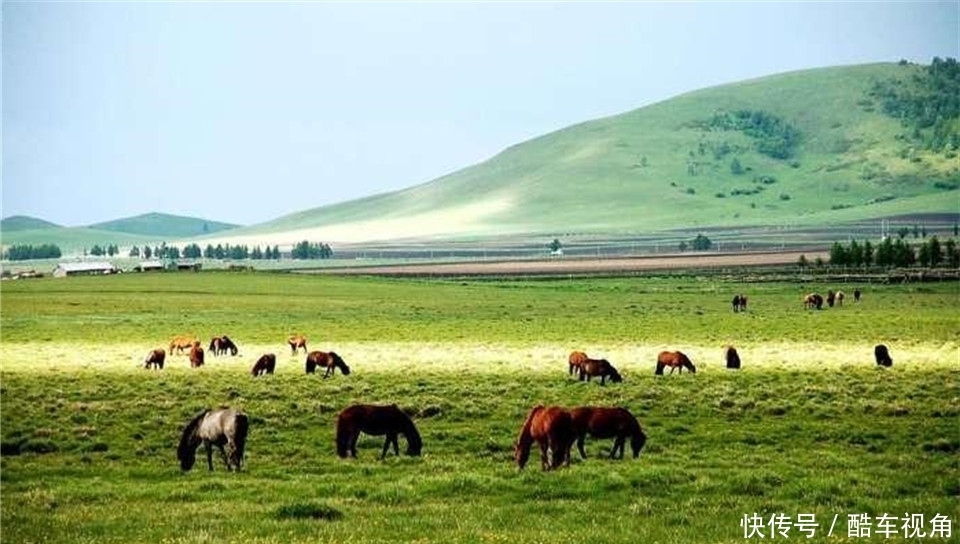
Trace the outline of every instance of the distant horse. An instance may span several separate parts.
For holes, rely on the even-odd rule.
[[[172,356],[176,349],[178,354],[183,354],[185,350],[191,349],[195,343],[199,343],[199,339],[191,335],[177,335],[171,341],[169,347],[169,352]]]
[[[189,354],[190,363],[192,368],[197,368],[204,365],[204,350],[200,346],[199,340],[193,344]]]
[[[291,354],[294,355],[296,354],[298,349],[302,348],[304,353],[308,353],[307,346],[307,338],[299,333],[288,337],[287,342],[291,348]]]
[[[683,368],[687,368],[692,373],[696,373],[696,368],[686,355],[679,351],[663,351],[658,354],[657,364],[655,372],[656,375],[663,375],[663,371],[666,366],[672,367],[670,373],[671,375],[677,368],[682,375]]]
[[[835,295],[835,302],[838,307],[842,307],[843,301],[845,297],[845,295],[843,292],[838,290]]]
[[[392,443],[395,454],[399,457],[398,435],[403,433],[408,445],[406,454],[410,456],[420,456],[422,448],[422,442],[420,434],[410,417],[398,408],[396,404],[386,406],[355,404],[340,412],[337,421],[336,444],[338,456],[342,458],[349,456],[355,458],[357,454],[356,445],[361,432],[374,436],[387,435],[379,459],[384,460],[389,448]]]
[[[243,463],[244,449],[249,427],[248,417],[244,413],[228,408],[223,408],[216,410],[206,410],[192,419],[184,429],[178,448],[178,457],[183,471],[189,471],[195,463],[197,449],[201,443],[205,445],[209,470],[213,472],[212,452],[213,446],[217,446],[229,471],[233,469],[239,471]]]
[[[621,374],[605,359],[588,359],[579,366],[579,381],[585,380],[589,382],[593,376],[599,376],[601,379],[601,385],[605,385],[605,381],[609,377],[612,383],[618,383],[623,381]]]
[[[830,308],[834,307],[836,294],[833,290],[828,290],[826,301],[828,305]]]
[[[334,352],[311,351],[308,355],[305,362],[305,370],[307,374],[312,374],[316,372],[316,366],[327,368],[323,378],[327,378],[333,375],[335,368],[339,368],[344,376],[350,375],[350,369],[339,355]]]
[[[275,369],[276,357],[273,353],[269,353],[260,357],[252,368],[252,375],[255,377],[266,374],[273,374]]]
[[[585,438],[587,433],[596,438],[614,438],[614,444],[610,454],[610,459],[623,458],[626,439],[630,437],[633,457],[637,458],[646,441],[646,437],[635,417],[627,410],[623,408],[595,407],[576,407],[570,410],[577,446],[582,459],[586,459],[584,447]]]
[[[821,310],[824,301],[822,296],[816,293],[812,293],[804,296],[804,307],[807,309],[814,309]]]
[[[726,363],[726,368],[731,369],[740,369],[741,365],[741,361],[737,351],[733,346],[727,346],[724,351],[724,356]]]
[[[893,362],[888,350],[887,346],[880,344],[875,346],[874,351],[875,358],[876,364],[881,366],[888,367],[892,366]]]
[[[859,288],[855,288],[854,293],[854,300],[855,302],[859,302],[861,297],[861,292]]]
[[[159,370],[163,369],[166,352],[162,349],[155,349],[150,352],[146,358],[144,368],[149,369],[152,367]]]
[[[570,450],[575,439],[572,417],[567,410],[556,406],[546,407],[539,405],[531,410],[522,427],[515,445],[514,456],[519,468],[523,469],[528,461],[532,444],[535,440],[540,446],[542,469],[547,470],[559,468],[561,464],[569,465],[570,459]],[[552,455],[548,461],[548,449]]]
[[[238,352],[238,348],[234,342],[230,338],[225,335],[212,338],[208,350],[212,355],[216,356],[225,355],[229,349],[231,356],[236,356]]]
[[[569,363],[568,374],[572,376],[575,370],[579,371],[580,366],[586,361],[590,359],[587,354],[581,351],[572,351],[568,358],[568,365]]]
[[[746,311],[747,307],[747,296],[740,294],[736,294],[732,300],[733,311],[736,313]]]

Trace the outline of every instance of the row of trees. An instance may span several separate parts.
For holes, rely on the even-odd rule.
[[[326,259],[332,257],[333,253],[329,245],[324,243],[312,243],[305,240],[295,245],[291,252],[291,258],[296,259]]]
[[[60,248],[54,244],[42,244],[37,246],[26,244],[11,245],[13,246],[3,252],[2,258],[13,261],[18,261],[36,259],[59,258],[62,254]]]
[[[916,247],[908,243],[902,238],[895,239],[887,238],[874,247],[869,240],[860,243],[853,239],[848,246],[837,242],[832,245],[829,256],[830,265],[851,266],[887,266],[908,267],[917,264],[926,267],[948,266],[956,268],[960,266],[960,251],[954,238],[943,243],[934,235]]]
[[[268,246],[262,249],[259,245],[252,248],[246,245],[209,244],[203,249],[196,243],[189,244],[181,250],[175,246],[168,246],[164,243],[154,248],[145,245],[142,250],[136,246],[131,248],[129,256],[134,257],[165,259],[197,259],[201,258],[241,260],[245,259],[262,260],[281,260],[281,252],[278,245]],[[292,259],[324,259],[329,258],[334,254],[329,244],[303,241],[293,247],[291,254]]]

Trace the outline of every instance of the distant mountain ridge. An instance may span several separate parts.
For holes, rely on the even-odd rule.
[[[5,233],[18,231],[62,228],[60,225],[41,219],[34,217],[19,215],[3,218],[0,222],[0,231]]]
[[[152,212],[136,216],[88,225],[87,228],[156,237],[184,238],[204,235],[237,228],[238,225],[197,218]]]

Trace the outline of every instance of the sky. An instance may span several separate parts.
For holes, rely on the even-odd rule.
[[[827,66],[906,60],[926,64],[935,56],[960,58],[960,2],[612,2],[606,3],[480,2],[2,2],[2,166],[0,216],[31,215],[67,226],[81,226],[155,211],[248,225],[264,222],[291,213],[417,185],[490,158],[507,147],[566,126],[643,107],[692,90],[788,71]]]

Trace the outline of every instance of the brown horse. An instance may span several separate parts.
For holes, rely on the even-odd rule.
[[[225,335],[222,336],[214,337],[209,344],[208,351],[215,356],[225,355],[229,350],[231,356],[236,356],[238,352],[238,348],[234,342],[230,338]]]
[[[189,355],[190,363],[192,368],[197,368],[204,365],[204,350],[200,346],[200,342],[196,341],[193,345],[190,351]]]
[[[337,419],[336,445],[338,456],[342,458],[351,457],[356,458],[357,452],[356,445],[361,432],[376,436],[387,435],[379,459],[383,461],[388,451],[389,447],[392,443],[395,454],[399,457],[398,435],[403,433],[408,445],[406,454],[410,456],[420,456],[422,448],[422,442],[420,434],[410,417],[398,408],[396,404],[386,406],[355,404],[341,411]]]
[[[568,358],[568,365],[569,363],[568,374],[573,375],[575,369],[579,372],[580,366],[586,361],[590,359],[587,354],[581,351],[572,351]]]
[[[834,307],[836,294],[833,290],[828,290],[826,300],[827,303],[830,308]]]
[[[531,410],[522,427],[515,445],[514,456],[519,468],[523,469],[528,461],[532,444],[535,440],[540,446],[542,469],[547,470],[559,468],[561,464],[569,465],[570,459],[570,450],[575,438],[572,417],[567,410],[556,406],[546,407],[539,405]],[[548,449],[552,455],[548,461]]]
[[[672,367],[670,373],[671,375],[677,368],[682,375],[683,368],[687,368],[692,373],[696,373],[696,368],[686,355],[679,351],[663,351],[658,354],[658,358],[655,373],[657,375],[663,375],[663,371],[666,366]]]
[[[302,348],[304,353],[308,353],[307,346],[307,338],[299,333],[288,337],[287,342],[291,348],[291,354],[294,355],[296,354],[298,349]]]
[[[344,376],[350,375],[350,369],[339,355],[334,352],[311,351],[308,355],[305,362],[305,370],[307,374],[312,374],[316,372],[316,367],[327,368],[323,378],[325,379],[333,375],[335,368],[339,368]]]
[[[163,369],[166,352],[162,349],[155,349],[150,352],[146,358],[144,368],[149,369],[152,367],[159,370]]]
[[[585,438],[587,433],[596,438],[614,438],[614,444],[610,454],[610,459],[623,458],[626,439],[630,437],[633,457],[637,458],[646,441],[646,437],[635,417],[627,410],[622,408],[598,407],[587,406],[570,409],[578,449],[582,459],[586,458],[584,447]]]
[[[613,383],[618,383],[624,381],[619,372],[605,359],[588,359],[579,366],[579,381],[585,380],[589,382],[593,376],[599,376],[601,379],[601,385],[604,385],[608,376]]]
[[[732,300],[733,311],[736,313],[746,311],[747,307],[747,296],[740,294],[736,294]]]
[[[185,350],[190,350],[195,343],[199,343],[199,339],[191,335],[177,335],[171,341],[169,347],[169,352],[172,356],[176,349],[178,354],[183,354]]]
[[[252,368],[252,375],[255,377],[266,374],[273,374],[275,369],[276,357],[273,353],[269,353],[260,357]]]
[[[888,367],[892,366],[893,362],[888,350],[887,346],[880,344],[875,347],[874,352],[875,356],[876,364],[880,366]]]
[[[818,310],[822,309],[823,303],[824,301],[822,296],[816,293],[812,293],[804,296],[804,307],[807,309],[814,309],[814,308]]]
[[[740,358],[736,349],[732,346],[727,346],[724,351],[724,358],[726,362],[726,367],[729,369],[740,369],[741,365]]]

